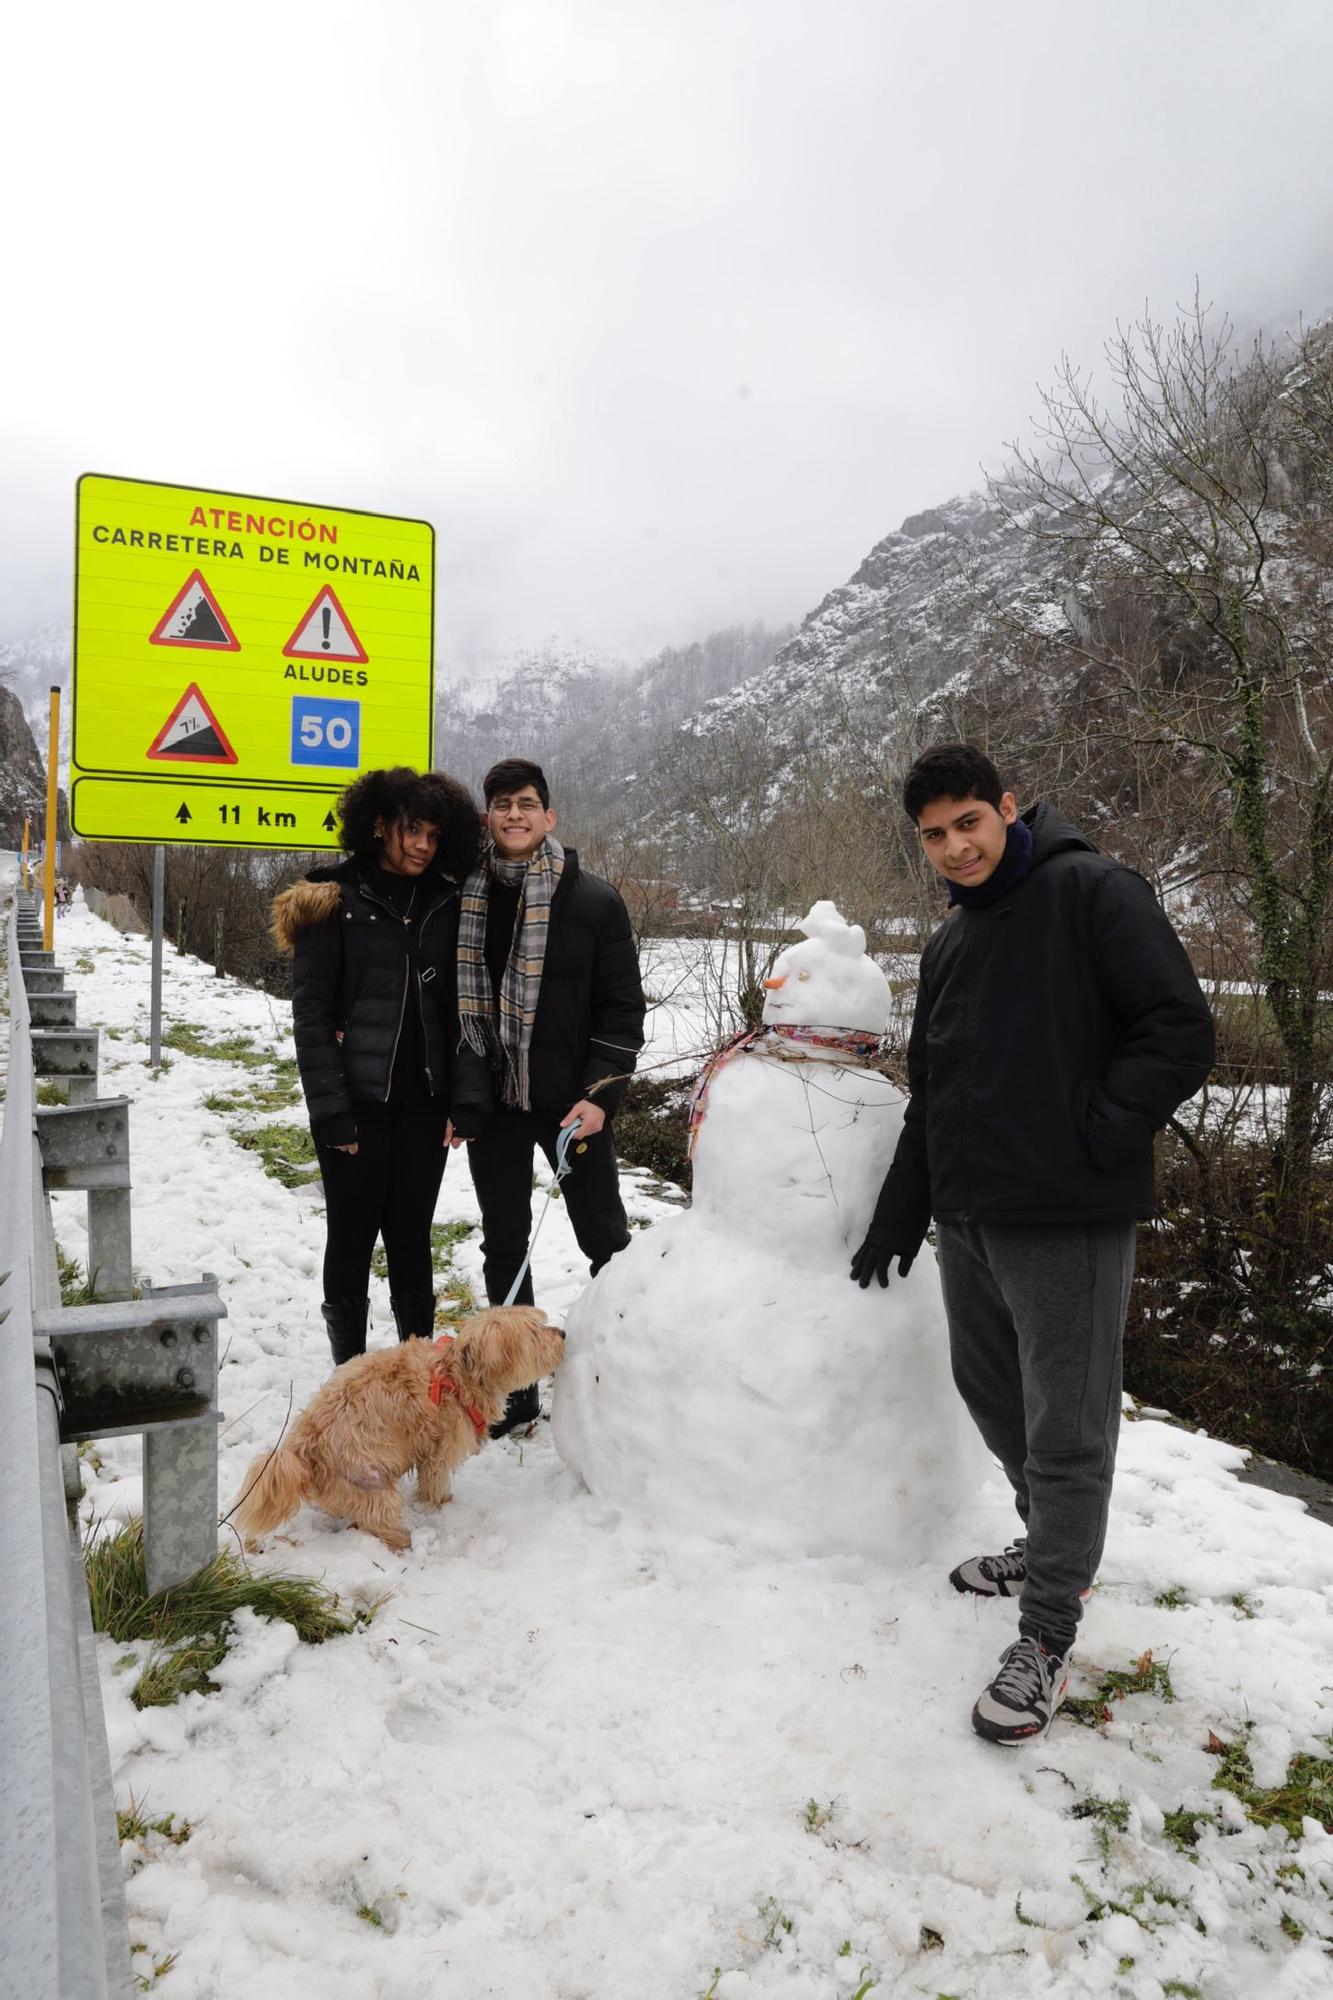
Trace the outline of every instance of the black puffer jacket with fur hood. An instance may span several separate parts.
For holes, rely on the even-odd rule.
[[[376,888],[376,871],[351,858],[294,883],[274,899],[271,928],[277,943],[293,957],[293,1032],[312,1135],[322,1145],[350,1144],[356,1137],[357,1101],[385,1102],[389,1098],[409,1007],[417,1009],[421,1035],[412,1038],[424,1057],[429,1095],[450,1103],[457,1067],[477,1062],[469,1050],[458,1051],[455,968],[460,886],[436,869],[420,876],[414,907],[415,951],[409,952],[408,925]]]

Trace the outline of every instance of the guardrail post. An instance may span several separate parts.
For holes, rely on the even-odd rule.
[[[128,1099],[117,1098],[36,1110],[45,1189],[87,1191],[88,1236],[87,1269],[90,1288],[96,1300],[129,1299],[133,1294],[128,1117]]]
[[[50,1080],[59,1087],[63,1083],[69,1103],[88,1102],[96,1098],[98,1061],[98,1035],[96,1030],[75,1029],[32,1030],[31,1039],[34,1069],[38,1077]]]
[[[145,1289],[142,1299],[67,1308],[34,1315],[34,1334],[49,1341],[64,1399],[61,1434],[67,1440],[142,1433],[144,1437],[144,1538],[147,1584],[153,1592],[179,1584],[212,1561],[217,1551],[217,1323],[227,1315],[211,1273],[197,1284]]]

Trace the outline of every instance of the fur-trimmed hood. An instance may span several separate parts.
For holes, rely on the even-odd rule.
[[[304,929],[332,918],[337,912],[344,889],[351,891],[361,889],[375,899],[373,889],[366,891],[366,872],[353,856],[336,863],[314,869],[308,876],[293,883],[274,897],[270,917],[270,932],[279,949],[289,956],[294,954],[297,934]],[[437,895],[456,891],[459,884],[437,867],[425,871],[420,881],[432,885]],[[423,902],[423,910],[434,905]]]
[[[279,949],[289,956],[293,954],[297,933],[308,926],[329,920],[338,909],[342,894],[340,881],[331,879],[302,879],[290,885],[274,898],[270,920],[270,931]]]

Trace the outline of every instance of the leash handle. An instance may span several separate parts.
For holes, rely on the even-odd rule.
[[[556,1174],[546,1192],[546,1198],[534,1227],[521,1265],[503,1302],[504,1307],[513,1305],[518,1291],[529,1268],[535,1245],[552,1198],[562,1179],[572,1170],[569,1151],[581,1128],[581,1120],[576,1120],[573,1124],[562,1129],[558,1136],[556,1150]]]

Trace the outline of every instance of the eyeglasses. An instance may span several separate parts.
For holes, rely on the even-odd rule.
[[[488,809],[490,812],[503,814],[515,810],[526,815],[536,814],[545,810],[541,800],[534,796],[525,796],[512,800],[506,797],[497,797],[492,800]]]

